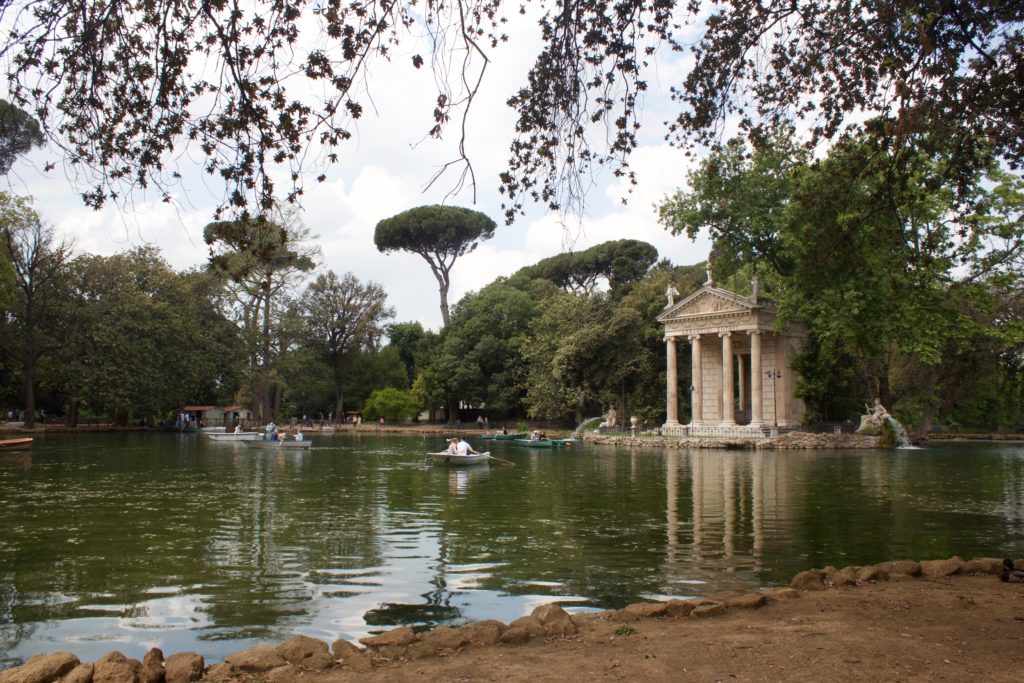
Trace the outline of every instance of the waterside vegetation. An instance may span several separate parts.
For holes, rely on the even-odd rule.
[[[384,286],[324,268],[313,235],[294,210],[209,224],[203,232],[210,254],[206,267],[177,273],[149,246],[106,257],[82,254],[57,236],[26,198],[0,194],[0,405],[17,411],[29,427],[38,416],[59,414],[71,426],[84,417],[110,420],[114,425],[153,425],[184,404],[246,405],[260,422],[304,415],[339,420],[358,414],[395,423],[429,410],[433,420],[540,420],[574,426],[611,406],[649,428],[664,422],[666,350],[657,316],[665,307],[665,292],[693,293],[712,271],[721,287],[749,295],[754,278],[781,309],[778,326],[797,318],[810,328],[809,342],[793,362],[810,422],[855,420],[867,404],[879,402],[918,433],[939,425],[1024,425],[1024,183],[989,154],[966,170],[954,163],[958,149],[949,139],[909,132],[895,148],[886,135],[890,121],[874,120],[840,141],[820,160],[795,143],[789,123],[751,140],[738,138],[714,150],[687,178],[687,188],[665,198],[658,208],[666,230],[693,238],[707,230],[714,246],[708,263],[676,266],[643,241],[622,239],[552,256],[474,291],[455,303],[438,333],[396,318]],[[442,256],[441,305],[446,313],[450,261],[493,233],[494,223],[478,212],[454,212],[465,230],[444,229],[451,207],[424,207],[380,222],[376,239],[381,250],[406,249],[422,254],[437,273]],[[682,415],[689,414],[688,391],[680,390]],[[679,387],[691,381],[684,366]]]

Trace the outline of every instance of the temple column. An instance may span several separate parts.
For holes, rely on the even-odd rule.
[[[721,425],[735,425],[733,362],[731,336],[731,332],[718,333],[722,340],[722,403],[723,401]]]
[[[678,416],[678,399],[677,360],[676,341],[675,337],[665,337],[667,348],[667,416],[666,427],[679,425]]]
[[[735,356],[736,360],[736,364],[737,380],[736,384],[738,388],[738,408],[740,412],[744,411],[747,407],[747,403],[745,377],[745,369],[744,354],[740,353]]]
[[[689,337],[691,344],[691,378],[692,382],[691,391],[691,426],[702,424],[703,420],[703,388],[702,365],[702,355],[700,335],[693,335]]]
[[[749,330],[751,345],[751,416],[750,427],[761,427],[763,423],[762,368],[761,334],[760,330]]]

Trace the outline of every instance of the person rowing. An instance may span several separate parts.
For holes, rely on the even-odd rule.
[[[478,454],[478,452],[474,450],[468,442],[461,438],[457,438],[456,455],[464,457],[468,456],[471,454]]]

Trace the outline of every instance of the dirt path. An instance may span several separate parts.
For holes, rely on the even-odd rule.
[[[623,624],[616,619],[580,619],[581,633],[575,638],[551,641],[536,640],[521,646],[468,647],[451,656],[426,659],[363,673],[341,671],[322,675],[333,680],[374,681],[582,681],[599,680],[674,681],[972,681],[1024,681],[1024,584],[1000,583],[995,576],[957,577],[938,579],[915,578],[826,591],[803,591],[799,597],[771,602],[757,610],[734,610],[705,620],[692,617],[645,619],[627,624],[636,631],[630,635],[615,635]]]

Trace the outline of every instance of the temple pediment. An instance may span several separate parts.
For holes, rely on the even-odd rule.
[[[665,322],[680,319],[709,316],[750,315],[762,307],[749,298],[720,288],[705,286],[684,299],[668,306],[658,317],[658,321]]]

